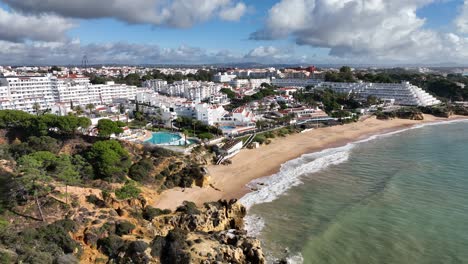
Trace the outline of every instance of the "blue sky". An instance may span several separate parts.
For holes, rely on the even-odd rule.
[[[76,0],[72,3],[65,0],[0,0],[0,47],[11,51],[0,53],[0,60],[13,63],[61,63],[72,62],[84,54],[100,63],[205,63],[249,61],[271,63],[346,63],[350,62],[376,64],[406,63],[457,62],[468,58],[464,51],[468,46],[466,35],[468,31],[468,4],[461,0],[265,0],[258,1],[248,0],[138,0],[125,2],[113,0],[102,0],[97,3],[92,0]],[[40,52],[53,54],[40,56]],[[140,50],[151,53],[146,56]]]

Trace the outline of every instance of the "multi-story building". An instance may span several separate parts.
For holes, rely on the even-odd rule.
[[[37,76],[12,76],[8,77],[0,77],[0,89],[2,96],[2,100],[0,103],[0,109],[13,109],[26,111],[34,114],[36,107],[42,109],[50,109],[55,103],[54,94],[51,83],[51,80],[49,76],[45,76],[41,77]]]
[[[213,77],[213,81],[215,82],[222,83],[227,83],[231,81],[237,77],[236,75],[233,75],[225,73],[219,73]]]
[[[374,96],[383,100],[394,100],[395,104],[399,105],[420,106],[428,106],[440,104],[440,101],[420,88],[407,82],[397,83],[371,83],[361,82],[351,83],[329,82],[325,82],[319,79],[273,79],[271,84],[282,87],[304,87],[311,86],[315,89],[330,89],[336,92],[345,93],[353,93],[364,100],[369,96]]]
[[[213,125],[217,124],[224,115],[228,113],[222,106],[218,105],[212,105],[204,103],[200,103],[195,106],[196,118],[200,121],[204,123],[209,125]]]
[[[172,84],[168,84],[161,80],[150,80],[144,83],[146,86],[152,88],[157,92],[163,94],[171,96],[181,97],[185,98],[199,102],[203,100],[207,100],[211,95],[219,92],[223,87],[221,84],[217,84],[212,82],[205,82],[182,80],[184,81],[177,81]]]
[[[272,85],[278,86],[281,87],[300,87],[315,86],[323,82],[322,80],[318,79],[304,79],[300,78],[302,79],[272,79]]]
[[[162,90],[167,88],[168,84],[167,81],[160,79],[151,79],[153,80],[148,80],[143,83],[143,86],[149,88],[153,89],[153,90],[158,92],[162,91]]]
[[[324,82],[317,86],[318,89],[329,88],[337,92],[348,93],[355,93],[359,98],[365,99],[370,96],[373,96],[383,100],[394,100],[394,103],[398,105],[419,106],[430,106],[439,104],[442,102],[422,89],[408,82],[394,83],[367,83],[363,82],[353,83],[342,83]]]
[[[88,78],[83,76],[75,75],[62,76],[58,77],[50,75],[44,76],[10,76],[0,77],[0,109],[14,109],[34,113],[36,108],[43,109],[41,110],[56,108],[64,109],[65,105],[72,106],[91,104],[108,104],[118,99],[134,99],[137,92],[137,87],[123,84],[116,84],[111,82],[101,85],[95,85],[91,84]],[[60,109],[59,113],[64,112]]]
[[[230,101],[227,95],[223,93],[214,93],[216,94],[212,94],[209,98],[209,103],[214,104],[222,105],[226,105],[230,103]]]

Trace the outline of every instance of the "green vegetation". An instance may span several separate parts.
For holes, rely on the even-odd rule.
[[[19,232],[12,230],[7,230],[0,234],[0,240],[3,246],[14,248],[19,252],[18,257],[14,262],[19,263],[52,263],[65,254],[71,254],[77,252],[76,256],[79,256],[81,251],[81,247],[79,243],[72,239],[68,232],[76,231],[76,224],[70,220],[60,220],[51,224],[37,228],[27,228]],[[77,259],[72,257],[75,261],[77,264]]]
[[[0,128],[11,129],[17,129],[21,130],[26,134],[39,136],[40,135],[47,135],[52,130],[58,134],[67,135],[73,135],[79,127],[86,128],[90,126],[91,122],[88,118],[71,115],[63,116],[58,116],[50,114],[38,115],[32,115],[22,111],[14,110],[0,110]]]
[[[100,137],[109,137],[113,134],[117,135],[123,132],[122,126],[123,128],[125,124],[125,123],[118,121],[115,122],[109,119],[100,119],[98,122],[97,127],[99,134]]]
[[[136,226],[133,224],[127,221],[121,221],[116,224],[116,234],[120,236],[124,235],[128,235],[129,234],[134,230]]]
[[[123,145],[118,141],[81,135],[77,129],[81,124],[88,123],[89,119],[72,116],[61,117],[45,114],[33,115],[18,111],[5,110],[0,112],[0,140],[7,143],[0,145],[0,158],[4,159],[0,168],[0,237],[0,260],[10,263],[78,263],[82,249],[79,242],[75,240],[77,235],[82,235],[86,245],[98,249],[116,263],[144,263],[145,256],[144,251],[149,245],[140,240],[132,241],[121,239],[132,234],[136,224],[140,224],[145,219],[150,220],[157,216],[171,213],[171,211],[153,208],[146,205],[138,184],[147,184],[158,191],[176,186],[187,187],[202,181],[204,172],[200,165],[189,158],[158,147],[146,146],[142,148],[129,144]],[[102,198],[94,192],[87,193],[85,188],[100,189],[102,193]],[[129,223],[116,218],[126,214],[132,218]],[[81,207],[82,197],[86,202],[95,205],[90,207]],[[118,121],[103,126],[122,126]],[[186,212],[194,213],[196,209],[189,205]],[[120,207],[114,210],[110,205],[120,203]],[[115,188],[114,182],[125,184]],[[204,128],[196,124],[196,129],[203,130]],[[172,240],[168,240],[167,248],[169,248]],[[110,195],[113,190],[116,196]]]
[[[89,151],[86,152],[86,158],[90,164],[94,165],[93,166],[96,178],[104,179],[113,182],[123,182],[127,173],[131,163],[128,152],[122,146],[118,141],[114,140],[108,140],[106,141],[100,141],[93,144]]]
[[[169,166],[169,167],[162,171],[158,177],[160,179],[164,179],[162,188],[170,189],[176,187],[181,187],[183,188],[190,187],[198,180],[202,180],[204,175],[201,168],[197,165],[187,166],[177,171],[178,167],[177,165],[172,166],[174,167]],[[176,169],[177,173],[172,173],[172,171]]]
[[[350,67],[346,66],[344,66],[340,68],[339,72],[327,72],[325,76],[325,81],[332,82],[355,82],[355,79],[352,72]]]
[[[144,158],[131,166],[129,172],[129,177],[134,180],[138,182],[149,183],[153,181],[154,179],[150,174],[154,167],[152,159]]]
[[[118,199],[124,200],[129,199],[136,198],[140,195],[141,191],[136,185],[134,182],[127,182],[123,187],[115,191],[115,194]]]
[[[416,120],[422,120],[423,116],[421,110],[416,107],[404,107],[406,108],[401,108],[397,110],[393,111],[385,111],[387,112],[377,111],[375,114],[378,119],[383,119],[383,120],[395,118],[407,119]]]
[[[187,231],[176,228],[170,231],[166,237],[159,236],[155,237],[150,246],[151,248],[151,255],[154,257],[160,257],[161,263],[175,263],[186,264],[190,263],[190,257],[188,253],[180,249],[186,248],[187,235]]]
[[[235,99],[236,95],[235,92],[230,89],[227,88],[223,88],[219,91],[227,95],[230,100]]]
[[[310,105],[318,105],[320,101],[324,105],[324,109],[330,116],[333,111],[342,110],[342,108],[347,109],[353,110],[363,106],[363,104],[357,100],[353,94],[336,93],[330,89],[323,90],[315,90],[312,92],[304,92],[300,91],[294,94],[294,98],[298,101]]]
[[[143,218],[146,220],[150,221],[155,217],[162,215],[170,214],[171,212],[171,210],[167,209],[162,210],[158,208],[154,208],[150,206],[148,206],[144,208],[143,213]]]
[[[194,202],[185,201],[184,200],[183,205],[179,206],[176,210],[176,212],[182,212],[191,215],[196,215],[200,214],[200,212]]]
[[[223,132],[216,127],[207,125],[198,120],[187,117],[179,116],[175,122],[175,125],[183,131],[190,136],[194,136],[199,138],[204,139],[204,138],[209,139],[214,137],[214,135],[219,135]]]

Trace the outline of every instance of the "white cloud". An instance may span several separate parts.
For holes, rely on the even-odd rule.
[[[200,48],[185,46],[181,46],[177,48],[161,48],[157,45],[153,44],[139,44],[120,42],[114,43],[90,44],[82,45],[79,40],[70,40],[63,42],[38,42],[16,43],[5,41],[0,41],[0,60],[2,64],[19,65],[46,64],[54,64],[79,65],[83,55],[87,55],[90,64],[106,64],[110,63],[131,64],[149,64],[172,63],[186,63],[217,62],[223,59],[222,55],[208,52]]]
[[[20,42],[28,40],[51,41],[65,40],[65,32],[76,25],[71,21],[54,15],[35,15],[27,16],[14,12],[10,13],[0,8],[0,40],[5,40],[15,42]]]
[[[455,24],[458,30],[459,31],[463,33],[468,33],[468,0],[466,0],[462,3],[464,4],[461,6],[460,14],[458,16],[455,20]]]
[[[86,0],[74,1],[52,0],[2,0],[12,8],[26,13],[41,14],[56,14],[64,17],[90,19],[91,18],[114,18],[128,23],[147,24],[175,27],[189,27],[197,23],[203,22],[212,18],[218,16],[226,20],[238,20],[243,14],[245,10],[245,4],[236,0],[175,0],[171,1],[163,0]]]
[[[463,50],[468,48],[467,40],[452,33],[448,34],[422,28],[426,20],[417,16],[416,11],[423,6],[436,0],[294,0],[282,0],[269,10],[268,16],[264,28],[251,34],[251,39],[263,40],[274,39],[293,38],[297,44],[330,49],[330,55],[340,57],[354,57],[365,58],[371,61],[376,59],[383,60],[406,61],[435,61],[460,60],[463,56],[467,59],[467,53]],[[461,53],[453,53],[457,49]]]
[[[230,21],[239,21],[242,16],[243,16],[247,9],[246,5],[244,3],[240,2],[231,8],[228,8],[221,11],[219,15],[223,20]]]
[[[155,44],[140,44],[121,42],[113,43],[87,44],[83,44],[77,39],[60,42],[37,42],[15,43],[7,41],[0,41],[0,60],[3,65],[80,65],[83,55],[87,55],[90,64],[111,64],[113,63],[122,64],[193,64],[236,63],[248,62],[271,63],[299,63],[304,62],[307,58],[302,55],[296,55],[293,48],[286,47],[261,46],[251,50],[245,54],[241,54],[228,50],[206,50],[198,47],[194,47],[183,45],[176,48],[162,48]]]

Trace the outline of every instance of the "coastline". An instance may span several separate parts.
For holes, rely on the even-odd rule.
[[[423,121],[402,119],[384,120],[378,120],[374,117],[354,123],[338,126],[315,129],[302,133],[290,135],[284,138],[275,138],[271,144],[255,149],[244,149],[232,159],[233,163],[227,166],[208,165],[211,187],[205,188],[196,187],[185,189],[178,188],[164,192],[156,199],[155,207],[174,209],[185,201],[192,201],[199,205],[204,203],[221,199],[239,199],[251,191],[246,185],[254,180],[272,175],[278,172],[283,164],[289,161],[300,157],[305,154],[314,153],[327,149],[340,147],[350,143],[362,140],[375,135],[384,134],[410,128],[418,125],[458,120],[468,118],[461,116],[454,116],[450,118],[439,118],[425,114]]]

